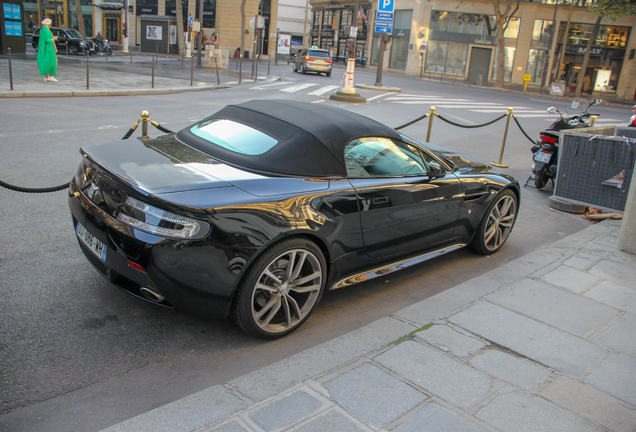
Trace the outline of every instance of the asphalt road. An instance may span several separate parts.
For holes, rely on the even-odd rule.
[[[79,251],[67,207],[65,191],[46,194],[22,194],[0,188],[0,316],[0,431],[96,431],[207,387],[221,383],[358,328],[584,228],[591,223],[577,216],[553,211],[545,205],[551,192],[524,188],[517,225],[504,248],[492,257],[482,257],[464,249],[413,268],[326,295],[311,319],[296,332],[278,341],[264,342],[245,335],[228,321],[213,321],[152,306],[114,288],[94,270]],[[152,119],[175,131],[229,104],[259,98],[285,98],[340,106],[379,120],[395,127],[426,113],[432,105],[447,119],[464,124],[482,124],[506,112],[508,106],[514,107],[526,132],[534,137],[554,118],[538,113],[552,105],[564,110],[568,103],[543,97],[511,94],[391,75],[384,76],[383,84],[403,88],[400,95],[360,91],[372,101],[361,105],[337,103],[318,93],[328,86],[338,86],[342,76],[334,72],[331,78],[296,74],[280,67],[282,82],[248,85],[232,89],[186,94],[129,97],[4,100],[0,106],[0,180],[26,187],[54,186],[69,181],[78,166],[80,146],[120,139],[137,120],[142,110],[149,110]],[[493,162],[498,159],[506,120],[478,129],[459,129],[435,119],[431,141]],[[509,172],[523,184],[531,171],[530,143],[511,122],[504,157]],[[632,112],[627,108],[600,106],[601,119],[616,119],[615,123],[626,123]],[[402,130],[409,136],[424,141],[428,120]],[[375,73],[357,72],[358,82],[373,83]]]

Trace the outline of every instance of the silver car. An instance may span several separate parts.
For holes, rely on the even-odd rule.
[[[319,76],[322,72],[329,78],[331,74],[332,66],[333,61],[329,52],[330,51],[314,48],[304,48],[296,56],[293,63],[293,71],[296,72],[300,71],[303,75],[307,72],[316,72]]]

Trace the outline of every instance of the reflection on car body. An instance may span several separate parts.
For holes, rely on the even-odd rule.
[[[245,331],[262,338],[280,337],[298,328],[312,313],[325,290],[340,288],[398,270],[468,245],[484,255],[499,251],[513,228],[519,204],[519,185],[515,179],[456,152],[417,142],[376,121],[348,111],[327,106],[291,101],[255,101],[230,106],[175,134],[82,147],[82,161],[70,187],[69,204],[80,247],[95,268],[117,286],[134,295],[160,305],[217,318],[231,317]]]

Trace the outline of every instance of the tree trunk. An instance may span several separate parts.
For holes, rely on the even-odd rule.
[[[83,37],[86,37],[86,33],[85,28],[83,17],[83,12],[81,6],[81,1],[79,0],[75,0],[76,8],[77,11],[78,29],[80,33]]]
[[[185,48],[184,28],[183,23],[183,15],[182,0],[176,0],[175,4],[176,6],[177,33],[177,41],[179,53],[181,54]]]
[[[505,50],[504,31],[502,28],[503,23],[503,19],[501,19],[501,24],[498,17],[497,22],[498,30],[496,38],[497,52],[497,56],[496,60],[497,64],[497,72],[495,86],[497,88],[504,88],[505,59]]]
[[[601,21],[604,15],[599,15],[593,29],[592,34],[588,42],[585,53],[582,66],[577,80],[577,84],[575,92],[575,97],[579,98],[581,94],[582,88],[584,82],[584,78],[589,60],[589,59],[594,41],[596,41],[600,28]],[[592,87],[595,83],[591,83]]]

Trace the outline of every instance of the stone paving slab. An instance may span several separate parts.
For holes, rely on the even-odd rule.
[[[636,405],[636,359],[620,354],[613,355],[586,378],[588,383],[633,405]]]
[[[463,432],[487,432],[486,430],[460,415],[446,408],[434,403],[430,403],[425,408],[393,430],[393,432],[448,432],[452,431]]]
[[[421,339],[443,351],[450,352],[454,355],[460,357],[465,357],[473,353],[478,351],[486,345],[476,338],[464,335],[444,325],[435,325],[423,331],[414,334],[416,340]]]
[[[597,332],[620,315],[620,311],[606,305],[561,289],[553,287],[533,279],[525,278],[514,283],[490,297],[489,301],[508,309],[517,311],[555,327],[585,338]]]
[[[585,294],[585,296],[618,309],[628,312],[632,314],[636,314],[636,290],[614,282],[605,280],[601,283]]]
[[[492,380],[488,376],[464,364],[457,361],[435,349],[412,341],[407,341],[378,356],[374,360],[433,394],[459,407],[468,407],[473,405],[483,398],[491,390]]]
[[[461,312],[450,317],[450,321],[474,333],[535,361],[563,372],[583,377],[587,370],[599,362],[607,353],[604,349],[591,343],[567,333],[536,321],[488,302],[480,302]]]
[[[551,376],[551,371],[525,359],[493,349],[489,349],[469,360],[471,365],[491,375],[503,380],[529,392],[536,392]]]
[[[586,291],[601,281],[601,279],[588,273],[571,267],[567,265],[560,265],[560,266],[541,277],[542,280],[549,283],[569,290],[578,294]],[[576,264],[572,258],[566,262],[568,262]],[[584,260],[583,265],[590,263]],[[592,257],[590,254],[588,257]]]
[[[636,335],[634,332],[636,328],[636,315],[630,314],[625,314],[618,320],[607,330],[596,338],[595,341],[600,344],[613,350],[630,356],[636,359]]]
[[[515,392],[498,396],[489,404],[477,412],[476,417],[488,423],[505,432],[531,432],[544,431],[573,432],[598,432],[597,428],[586,422],[564,413],[553,406],[540,400],[527,395]]]
[[[366,424],[379,428],[383,427],[388,423],[395,420],[420,403],[427,399],[426,395],[374,366],[370,364],[366,364],[323,384],[330,394],[330,399],[332,400]]]
[[[495,281],[502,285],[506,285],[511,283],[536,271],[545,267],[562,258],[562,254],[552,248],[549,250],[541,250],[532,252],[525,256],[508,263],[504,266],[492,270],[484,274],[482,277]]]
[[[559,377],[539,393],[544,398],[580,416],[613,432],[633,432],[636,428],[636,411],[623,401],[582,383],[565,377]]]

